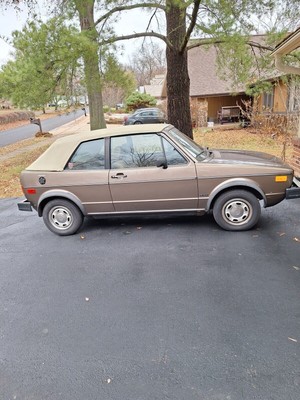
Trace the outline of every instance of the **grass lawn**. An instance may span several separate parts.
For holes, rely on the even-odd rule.
[[[224,128],[215,130],[201,129],[196,130],[193,137],[200,145],[212,148],[242,149],[266,152],[278,156],[282,158],[285,139],[284,137],[279,137],[272,139],[270,135],[266,135],[257,132],[253,132],[249,129],[229,129]],[[13,197],[18,197],[23,195],[20,187],[19,178],[20,172],[34,161],[49,145],[50,141],[35,138],[37,139],[29,139],[0,149],[0,158],[10,154],[14,151],[20,150],[20,153],[14,157],[0,162],[0,198]],[[292,156],[292,147],[289,140],[286,145],[286,161],[289,162]],[[32,145],[39,146],[33,149]]]
[[[239,149],[259,151],[272,154],[284,159],[288,162],[291,161],[292,155],[292,148],[291,139],[286,140],[285,136],[280,136],[273,138],[269,134],[265,134],[249,129],[223,129],[225,128],[217,129],[212,130],[206,129],[199,129],[195,131],[194,136],[195,141],[205,147],[208,147],[212,149],[216,148],[223,149]],[[284,147],[285,149],[285,158],[284,155]]]
[[[1,177],[0,180],[0,198],[17,197],[23,196],[20,184],[19,178],[20,172],[33,162],[39,155],[47,149],[49,145],[42,145],[41,141],[41,146],[36,149],[25,152],[13,158],[0,162]]]

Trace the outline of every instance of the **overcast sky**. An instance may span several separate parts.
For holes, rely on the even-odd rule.
[[[4,41],[1,37],[10,37],[13,30],[21,30],[25,23],[28,15],[25,8],[21,13],[16,14],[16,10],[10,9],[6,11],[0,11],[0,65],[4,64],[9,58],[9,53],[14,49]],[[145,30],[150,15],[140,10],[133,10],[122,14],[122,18],[115,27],[117,34],[129,34],[135,32],[141,32]],[[118,55],[121,62],[128,62],[128,56],[137,48],[141,45],[142,39],[136,39],[128,41],[118,42],[124,47],[124,51],[122,51],[121,46],[118,52]],[[41,6],[40,12],[43,19],[47,20],[47,15],[43,15]]]

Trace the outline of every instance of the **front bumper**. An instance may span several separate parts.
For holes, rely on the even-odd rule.
[[[291,199],[300,198],[300,182],[298,179],[294,178],[293,181],[293,186],[289,188],[286,189],[286,198],[287,200]]]
[[[28,200],[25,200],[17,204],[19,211],[33,211],[31,204]]]

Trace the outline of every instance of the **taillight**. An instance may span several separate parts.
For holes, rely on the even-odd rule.
[[[26,189],[27,194],[36,194],[36,189],[32,188],[27,188],[29,189]]]

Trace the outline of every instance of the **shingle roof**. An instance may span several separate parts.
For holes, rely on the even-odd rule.
[[[190,79],[190,96],[195,96],[200,97],[222,95],[228,95],[233,93],[244,93],[246,88],[244,84],[238,87],[234,87],[233,82],[229,77],[225,80],[220,78],[217,71],[217,49],[213,46],[208,47],[200,46],[192,48],[188,51],[188,68]],[[282,75],[282,73],[275,69],[263,72],[265,79],[271,79]],[[251,42],[263,45],[265,44],[266,35],[254,35],[249,38]],[[194,41],[198,41],[202,39],[191,39],[191,45]],[[254,48],[253,51],[259,55],[259,50]]]
[[[217,49],[213,46],[200,46],[198,47],[194,47],[188,50],[188,69],[190,80],[190,97],[196,97],[219,96],[229,95],[233,93],[244,93],[246,89],[246,86],[241,84],[239,87],[234,87],[233,82],[229,77],[225,80],[220,78],[217,71]],[[263,71],[263,78],[266,80],[273,80],[283,75],[282,72],[278,71],[275,67],[268,71]],[[250,37],[250,42],[258,44],[265,45],[266,35],[254,35]],[[162,96],[166,98],[166,79],[163,86]],[[190,42],[192,45],[194,41],[198,41],[202,39],[193,39]],[[255,48],[252,50],[259,55],[259,50]]]
[[[217,56],[217,52],[214,46],[209,47],[208,49],[202,46],[193,48],[188,51],[188,68],[190,79],[190,96],[199,96],[222,95],[230,94],[234,91],[235,93],[239,92],[240,93],[245,91],[245,87],[241,86],[238,90],[234,90],[233,83],[230,79],[226,80],[222,80],[218,75],[216,62]]]
[[[160,85],[145,85],[144,87],[145,93],[146,93],[156,98],[161,98],[162,96],[162,92],[163,86],[162,84]]]

